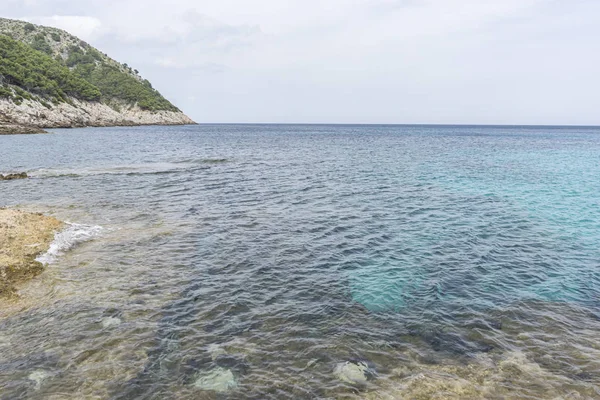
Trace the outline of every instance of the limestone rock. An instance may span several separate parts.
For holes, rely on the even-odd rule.
[[[27,134],[31,134],[48,133],[42,129],[38,127],[25,125],[14,124],[2,123],[0,121],[0,135],[4,135]]]
[[[38,370],[29,374],[28,379],[34,383],[36,391],[40,389],[43,382],[45,380],[51,376],[52,375],[48,372],[43,370]]]
[[[16,104],[7,99],[0,99],[0,115],[5,125],[18,126],[25,126],[36,129],[43,128],[64,128],[94,126],[127,126],[150,125],[175,125],[194,124],[194,121],[181,112],[171,111],[151,111],[145,110],[136,105],[122,104],[119,108],[115,109],[104,103],[83,101],[71,97],[70,103],[54,104],[50,110],[39,102],[32,100],[25,100],[20,104]]]
[[[226,392],[236,387],[237,385],[237,381],[232,371],[221,367],[217,367],[209,371],[199,374],[196,381],[194,382],[194,386],[203,390],[219,392]]]
[[[354,384],[367,384],[367,372],[369,368],[367,365],[361,362],[355,363],[346,361],[348,362],[337,364],[333,374],[340,380],[347,383]]]
[[[0,174],[0,181],[5,180],[9,180],[24,179],[28,178],[28,175],[24,172],[20,173],[10,174],[4,175]]]
[[[109,328],[117,326],[121,324],[122,322],[123,321],[119,318],[115,317],[110,316],[112,317],[107,317],[102,320],[102,324],[103,328]]]

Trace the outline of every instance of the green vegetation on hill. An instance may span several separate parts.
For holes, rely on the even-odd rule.
[[[141,82],[129,75],[122,72],[114,66],[106,65],[97,65],[93,64],[79,64],[75,67],[74,72],[87,81],[95,85],[101,91],[103,100],[109,102],[113,99],[118,99],[127,103],[137,103],[142,109],[151,110],[164,110],[177,111],[179,110],[153,89],[147,79]]]
[[[52,55],[52,49],[46,40],[44,35],[42,33],[35,35],[33,42],[30,46],[37,50],[45,53],[49,55]]]
[[[0,95],[6,97],[14,97],[18,100],[31,97],[30,93],[55,102],[62,102],[69,101],[68,96],[83,100],[96,101],[100,99],[102,94],[97,87],[86,81],[46,54],[6,36],[0,34],[0,84]]]
[[[151,111],[167,110],[172,111],[180,111],[167,100],[133,69],[126,64],[120,64],[81,40],[61,30],[0,18],[0,97],[8,97],[19,103],[25,99],[41,100],[45,106],[45,101],[60,102],[70,102],[69,98],[91,101],[98,101],[116,107],[137,104],[140,108]]]

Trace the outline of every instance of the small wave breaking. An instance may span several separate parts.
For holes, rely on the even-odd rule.
[[[67,228],[55,234],[55,237],[47,252],[36,258],[36,261],[40,262],[43,264],[52,264],[67,251],[80,244],[91,240],[100,235],[104,228],[100,226],[96,226],[72,223],[67,223]]]
[[[205,160],[201,163],[185,163],[181,162],[171,163],[149,163],[141,164],[119,165],[100,167],[88,167],[72,169],[63,169],[45,168],[28,172],[29,176],[36,178],[52,178],[73,177],[73,178],[104,175],[148,175],[187,172],[211,168],[206,164],[216,164],[228,161],[224,159],[212,159],[210,160]]]

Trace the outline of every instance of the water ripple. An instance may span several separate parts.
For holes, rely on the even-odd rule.
[[[4,169],[32,171],[33,178],[1,186],[0,205],[25,206],[88,226],[104,226],[103,234],[64,253],[39,278],[22,288],[22,301],[3,310],[0,322],[0,398],[49,398],[166,399],[173,398],[322,399],[448,398],[600,398],[600,264],[600,137],[598,129],[566,128],[302,126],[209,126],[57,131],[55,135],[1,138],[0,155]],[[337,365],[366,365],[365,381],[355,385],[336,376]]]

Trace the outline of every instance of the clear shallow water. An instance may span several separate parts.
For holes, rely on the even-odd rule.
[[[0,172],[27,171],[33,178],[0,184],[0,205],[43,211],[82,226],[102,227],[98,236],[59,256],[39,278],[23,287],[21,302],[7,306],[0,321],[0,398],[276,398],[529,398],[600,398],[600,128],[583,128],[217,125],[213,126],[61,130],[52,135],[0,137]],[[348,361],[366,363],[370,378],[364,386],[342,382],[335,375],[336,365]],[[222,393],[197,387],[227,370],[229,391]]]

